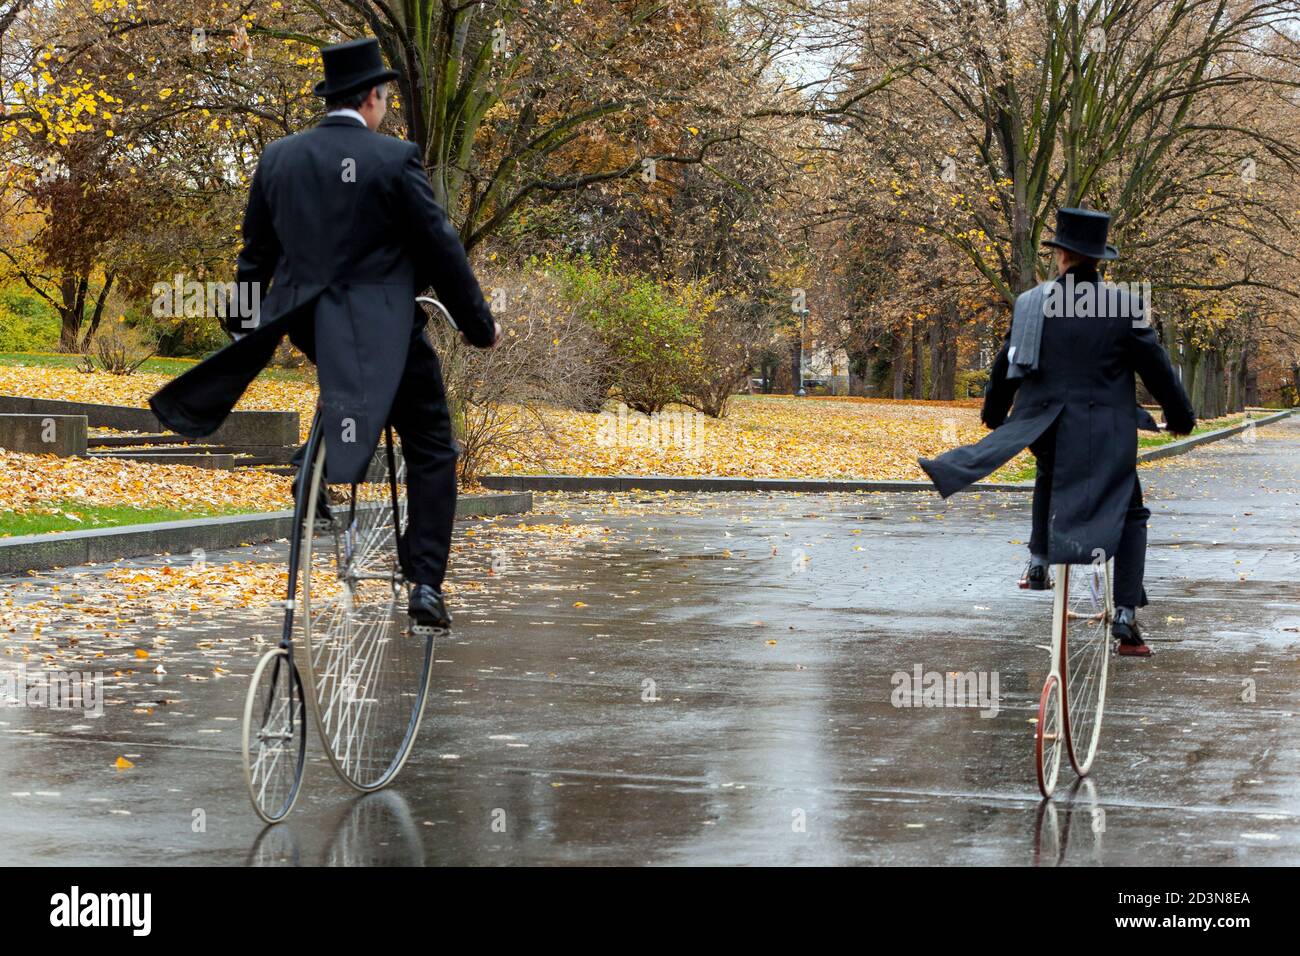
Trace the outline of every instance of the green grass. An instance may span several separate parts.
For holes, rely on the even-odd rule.
[[[1243,423],[1247,417],[1243,414],[1239,414],[1196,425],[1192,432],[1193,436],[1234,426]],[[1142,433],[1139,437],[1139,450],[1162,446],[1187,436],[1179,436],[1163,432],[1159,434]]]
[[[82,363],[82,356],[78,354],[23,352],[0,352],[0,364],[31,367],[74,367]],[[185,371],[195,364],[195,360],[175,358],[151,358],[142,365],[139,370],[173,376]]]
[[[56,367],[73,368],[82,362],[82,355],[48,352],[0,352],[0,364],[5,365],[33,367]],[[148,360],[140,367],[140,371],[175,377],[197,364],[197,359],[156,357]],[[310,382],[314,380],[314,370],[310,365],[303,368],[291,369],[270,367],[263,370],[260,376],[273,380]]]
[[[1024,467],[1013,471],[1002,470],[989,477],[992,480],[1001,483],[1005,482],[1011,483],[1031,481],[1035,478],[1037,473],[1036,464],[1031,463]],[[978,491],[978,484],[972,488]]]
[[[47,507],[59,509],[60,513],[16,512],[0,512],[0,537],[31,535],[76,530],[83,530],[245,513],[255,513],[242,508],[232,507],[221,509],[186,510],[167,507],[137,508],[125,505],[103,506],[91,505],[73,501],[50,503]]]

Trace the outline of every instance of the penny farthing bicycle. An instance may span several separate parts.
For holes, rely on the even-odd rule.
[[[308,719],[313,722],[332,766],[347,783],[364,793],[381,789],[396,779],[414,745],[425,706],[438,629],[418,626],[406,615],[411,587],[404,560],[407,513],[405,464],[391,425],[387,426],[362,482],[339,485],[326,481],[326,447],[319,407],[310,431],[296,487],[282,638],[278,647],[265,654],[256,666],[244,705],[242,741],[245,777],[255,810],[263,820],[274,824],[289,814],[300,792],[305,766]],[[421,297],[416,301],[435,308],[451,323],[451,317],[437,300]]]
[[[1090,772],[1098,749],[1106,692],[1113,615],[1113,562],[1099,551],[1091,564],[1060,564],[1051,566],[1054,596],[1051,653],[1051,668],[1041,693],[1036,730],[1035,755],[1038,786],[1044,797],[1050,797],[1055,789],[1063,750],[1080,778]]]

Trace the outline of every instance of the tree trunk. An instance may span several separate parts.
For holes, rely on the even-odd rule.
[[[908,341],[900,334],[894,333],[894,345],[891,362],[892,380],[892,398],[901,399],[905,397],[906,367],[904,359]]]
[[[936,314],[932,319],[927,332],[929,352],[929,364],[930,368],[928,398],[933,399],[937,398],[937,392],[942,374],[943,351],[942,346],[942,317]]]
[[[1250,378],[1249,347],[1243,347],[1239,352],[1236,364],[1235,387],[1235,402],[1231,410],[1236,412],[1243,411],[1247,405],[1255,404],[1250,398]]]
[[[1227,359],[1224,377],[1225,390],[1224,410],[1226,414],[1237,410],[1237,403],[1239,399],[1238,387],[1239,383],[1239,361],[1237,356],[1230,354]]]
[[[1199,400],[1197,406],[1198,416],[1207,419],[1220,417],[1223,413],[1222,391],[1223,383],[1222,357],[1217,349],[1208,349],[1203,352],[1198,384]]]
[[[957,312],[955,302],[950,302],[942,313],[936,314],[930,329],[931,369],[929,398],[948,401],[954,399],[957,352],[956,344]]]
[[[77,352],[79,347],[79,333],[83,321],[88,281],[88,275],[77,276],[66,272],[60,279],[60,301],[56,307],[61,320],[59,351],[64,352]]]
[[[90,323],[81,344],[80,350],[84,352],[88,350],[92,339],[99,328],[107,298],[115,280],[115,273],[108,273],[104,284],[96,298],[96,302]]]
[[[923,359],[924,345],[922,337],[918,333],[915,321],[911,330],[911,343],[912,399],[920,399],[924,398],[924,382]]]
[[[870,394],[870,384],[871,354],[866,351],[849,351],[848,382],[848,395],[853,396],[865,396]]]
[[[1199,417],[1202,411],[1202,407],[1198,400],[1198,381],[1200,369],[1200,350],[1191,344],[1184,341],[1181,366],[1182,370],[1184,388]]]
[[[78,351],[78,345],[80,322],[80,317],[76,310],[68,307],[61,306],[57,309],[60,317],[60,331],[59,352],[74,353]]]

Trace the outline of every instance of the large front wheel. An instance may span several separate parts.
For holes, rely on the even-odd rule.
[[[328,758],[342,778],[361,791],[377,790],[391,782],[405,763],[415,741],[424,708],[433,658],[433,634],[413,627],[407,612],[410,588],[403,571],[398,545],[406,523],[405,468],[389,431],[363,481],[355,485],[328,484],[325,473],[326,445],[321,441],[310,467],[307,511],[316,515],[304,521],[302,532],[302,617],[305,639],[295,643],[313,702],[317,724]]]
[[[1089,564],[1066,565],[1057,569],[1058,608],[1064,613],[1055,623],[1061,630],[1059,669],[1063,685],[1065,732],[1070,763],[1081,777],[1089,774],[1097,752],[1106,696],[1112,625],[1114,614],[1111,578],[1113,561],[1099,561]]]

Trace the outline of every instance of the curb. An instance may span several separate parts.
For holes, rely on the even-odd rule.
[[[723,477],[631,476],[515,475],[511,476],[486,476],[479,480],[484,487],[502,491],[601,491],[768,492],[908,492],[933,491],[933,485],[927,481],[892,480],[730,478]],[[1023,491],[1032,487],[1032,483],[987,483],[974,486],[976,491]]]
[[[106,562],[144,555],[191,552],[197,549],[214,550],[282,539],[291,534],[292,511],[280,511],[255,515],[238,515],[16,537],[0,539],[0,574],[20,574],[28,571]],[[461,496],[457,502],[456,518],[491,516],[526,513],[532,509],[532,494],[524,493]]]
[[[493,475],[480,478],[482,487],[505,492],[577,492],[590,491],[703,492],[922,492],[935,490],[929,481],[893,480],[800,479],[656,476]],[[1274,423],[1295,413],[1296,409],[1287,409],[1240,424],[1183,439],[1141,452],[1137,456],[1138,463],[1184,454],[1197,446],[1231,437],[1250,428]],[[967,491],[982,492],[1032,492],[1033,481],[1024,482],[976,483]]]
[[[1200,445],[1228,438],[1245,431],[1252,427],[1258,427],[1279,421],[1294,414],[1296,409],[1285,409],[1278,412],[1258,418],[1251,419],[1241,424],[1177,440],[1139,453],[1137,460],[1140,463],[1183,454]]]

